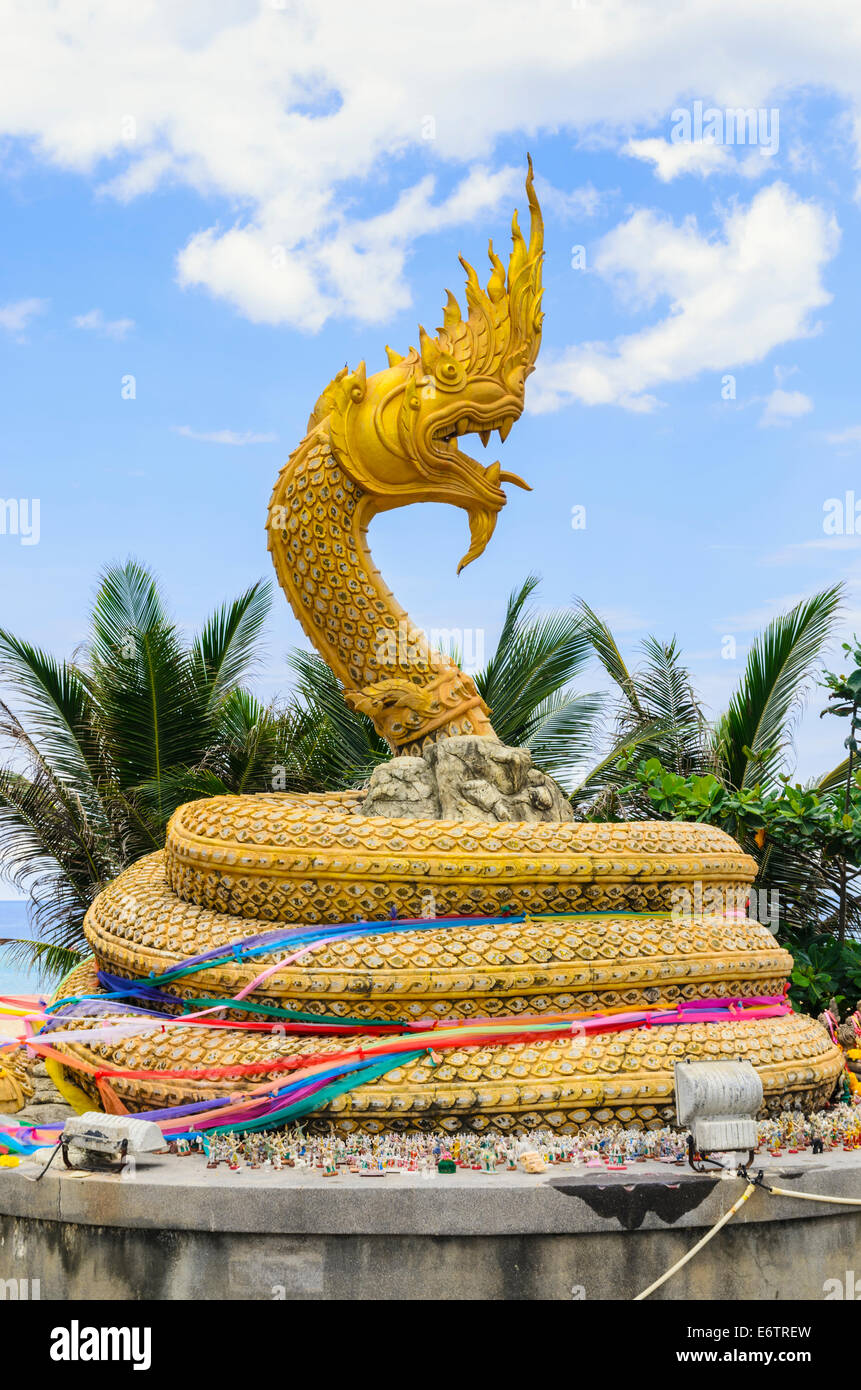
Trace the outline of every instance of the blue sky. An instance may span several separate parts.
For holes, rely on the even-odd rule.
[[[101,565],[134,554],[158,571],[178,620],[189,627],[270,568],[263,527],[270,488],[321,390],[344,362],[383,366],[386,342],[402,351],[439,320],[445,287],[461,293],[460,250],[483,271],[488,234],[506,256],[511,208],[522,207],[526,149],[532,152],[546,221],[545,338],[524,414],[498,456],[535,489],[512,494],[485,556],[456,578],[466,539],[463,513],[435,507],[378,517],[371,537],[376,561],[412,617],[428,628],[479,629],[491,650],[509,592],[531,569],[542,573],[541,603],[555,607],[579,593],[607,617],[632,660],[643,635],[678,636],[709,706],[717,713],[739,675],[750,638],[776,611],[840,578],[848,584],[844,635],[861,626],[858,536],[824,533],[825,503],[861,488],[861,404],[858,390],[860,25],[845,5],[824,4],[813,35],[806,6],[724,4],[542,3],[536,6],[438,4],[428,27],[392,28],[393,4],[312,7],[291,3],[113,7],[0,3],[6,35],[0,75],[0,400],[0,497],[40,499],[39,544],[0,534],[0,624],[56,652],[70,653],[84,636],[87,609]],[[762,108],[777,139],[770,155],[755,144],[672,141],[673,110]],[[289,686],[283,654],[302,634],[279,594],[257,687],[267,698]],[[800,728],[798,773],[806,777],[839,761],[839,734],[813,711]],[[585,530],[570,525],[576,505],[586,507]],[[135,399],[122,399],[122,379],[135,377]]]

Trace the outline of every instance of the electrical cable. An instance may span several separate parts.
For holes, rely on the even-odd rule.
[[[751,1177],[742,1165],[739,1169],[739,1175],[771,1194],[830,1204],[861,1206],[861,1199],[856,1199],[803,1192],[785,1189],[769,1185],[765,1181],[763,1171],[759,1170],[755,1176]]]
[[[767,1184],[761,1171],[752,1177],[743,1165],[738,1168],[738,1176],[747,1180],[747,1185],[743,1194],[698,1243],[657,1280],[637,1296],[633,1301],[642,1301],[668,1280],[703,1248],[732,1218],[749,1199],[756,1188],[760,1188],[770,1194],[829,1204],[857,1206],[861,1207],[861,1199],[815,1194],[789,1190]]]
[[[35,1179],[36,1182],[40,1181],[47,1171],[62,1146],[58,1141],[47,1161]]]
[[[637,1296],[633,1301],[642,1301],[660,1287],[697,1254],[732,1218],[750,1198],[758,1184],[753,1181],[749,1181],[743,1194],[700,1241],[657,1280]]]

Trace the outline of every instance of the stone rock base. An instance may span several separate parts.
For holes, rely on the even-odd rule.
[[[492,824],[503,822],[557,822],[573,820],[573,810],[561,789],[551,777],[535,768],[528,748],[511,748],[492,738],[469,735],[449,738],[430,746],[422,757],[401,756],[377,767],[372,775],[364,801],[355,810],[363,816],[408,817],[417,819],[474,821]]]

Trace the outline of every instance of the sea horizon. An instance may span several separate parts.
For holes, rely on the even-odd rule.
[[[9,960],[7,952],[3,949],[0,953],[0,995],[36,993],[46,985],[40,981],[38,972]],[[5,899],[0,901],[0,938],[34,938],[28,918],[28,900]]]

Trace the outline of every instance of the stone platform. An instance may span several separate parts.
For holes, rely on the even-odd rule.
[[[0,1171],[0,1280],[39,1280],[41,1299],[317,1300],[324,1299],[629,1300],[656,1279],[699,1240],[742,1192],[742,1183],[647,1161],[619,1173],[559,1165],[540,1175],[517,1173],[328,1178],[303,1170],[208,1170],[200,1157],[159,1156],[138,1165],[133,1177],[70,1174],[56,1161],[37,1185],[35,1163]],[[861,1209],[772,1196],[758,1191],[715,1240],[653,1297],[680,1300],[824,1298],[826,1281],[861,1269]],[[756,1160],[770,1183],[825,1195],[861,1197],[861,1154],[840,1152]]]

